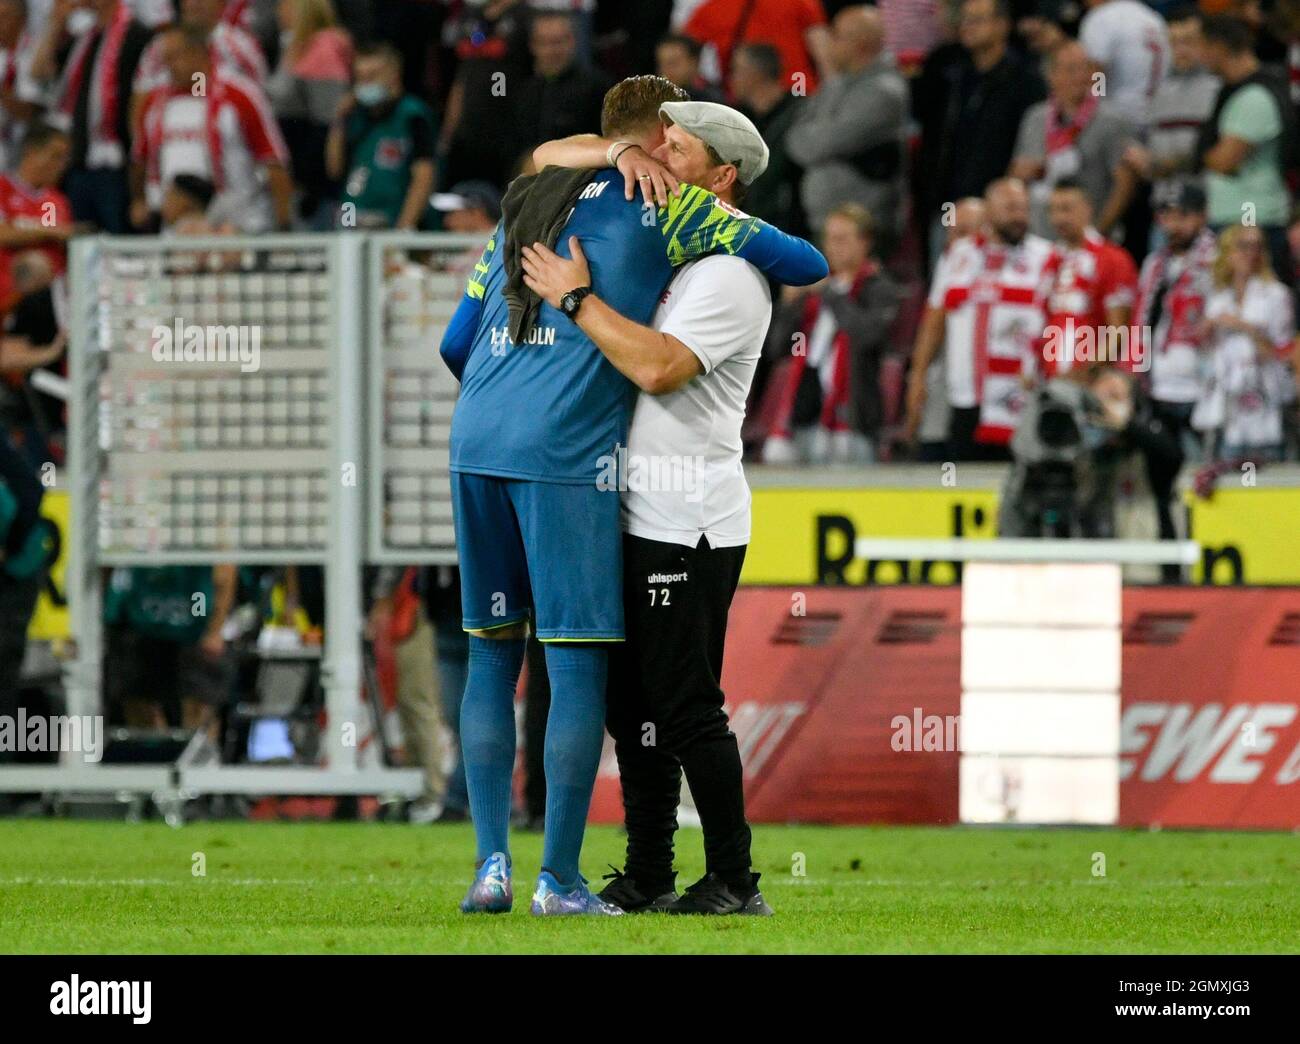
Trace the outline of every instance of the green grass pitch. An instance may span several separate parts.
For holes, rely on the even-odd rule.
[[[473,838],[468,826],[213,822],[171,829],[163,825],[60,820],[0,820],[0,950],[7,952],[248,952],[787,953],[918,952],[1039,953],[1300,952],[1300,837],[1292,834],[930,828],[755,827],[755,857],[775,919],[638,917],[537,920],[526,911],[541,848],[537,834],[515,835],[516,905],[512,915],[465,917],[455,909],[469,878]],[[611,827],[589,830],[583,869],[593,878],[621,859],[623,836]],[[683,829],[678,838],[680,885],[702,873],[699,831]],[[198,853],[207,875],[193,876]]]

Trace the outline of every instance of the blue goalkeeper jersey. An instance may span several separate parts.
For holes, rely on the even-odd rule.
[[[567,484],[592,483],[607,466],[617,447],[625,444],[635,387],[615,369],[573,321],[543,302],[526,344],[516,345],[509,338],[502,225],[498,226],[474,272],[440,350],[455,373],[463,361],[462,384],[451,427],[450,464],[452,471]],[[657,211],[624,197],[624,176],[612,169],[599,172],[582,191],[554,250],[569,258],[568,237],[577,235],[589,263],[594,291],[604,302],[635,323],[648,324],[676,266],[706,254],[729,253],[743,258],[782,283],[808,285],[827,275],[826,261],[814,246],[734,209],[701,188],[690,186]]]

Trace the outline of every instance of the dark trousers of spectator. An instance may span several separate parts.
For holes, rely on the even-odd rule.
[[[539,825],[544,819],[546,803],[546,783],[544,761],[546,729],[551,702],[551,691],[546,666],[544,645],[535,637],[531,637],[527,644],[526,655],[528,670],[525,694],[524,729],[524,764],[525,768],[524,809],[528,822]]]
[[[65,175],[63,188],[71,203],[75,221],[93,222],[101,231],[113,234],[126,234],[129,230],[127,217],[129,202],[129,190],[126,170],[122,169],[100,168],[73,168]]]
[[[406,92],[422,98],[427,97],[434,85],[430,49],[440,39],[444,5],[413,0],[376,0],[374,7],[374,23],[376,35],[397,49],[403,60],[403,86]]]
[[[981,462],[985,461],[1002,462],[1010,460],[1010,454],[1007,446],[978,442],[974,437],[980,418],[980,406],[966,408],[952,407],[950,412],[949,431],[947,447],[948,459],[954,461]]]
[[[1195,403],[1164,402],[1152,399],[1152,407],[1155,414],[1176,437],[1187,454],[1189,443],[1198,443],[1198,437],[1190,422]],[[1160,539],[1174,540],[1178,536],[1173,515],[1174,501],[1172,495],[1164,496],[1157,490],[1153,490],[1156,501]],[[1162,583],[1177,584],[1183,581],[1182,567],[1175,563],[1164,563],[1161,567]]]
[[[1277,278],[1289,287],[1294,288],[1296,275],[1286,226],[1267,226],[1262,229],[1265,236],[1271,263]]]
[[[14,718],[17,714],[22,662],[25,655],[28,627],[36,606],[38,596],[45,582],[46,573],[42,569],[35,576],[19,580],[0,572],[0,717]],[[0,751],[0,762],[12,759],[13,755]]]
[[[720,683],[728,614],[746,552],[745,546],[710,548],[703,537],[695,548],[625,535],[624,540],[624,590],[627,641],[611,648],[606,724],[615,741],[628,836],[625,872],[648,894],[658,895],[674,888],[673,849],[682,774],[687,778],[703,830],[707,869],[734,887],[748,887],[751,862],[751,833],[744,811],[743,768],[735,735],[730,730]]]
[[[1122,246],[1130,253],[1137,265],[1141,265],[1149,250],[1154,217],[1151,201],[1150,186],[1143,184],[1135,194],[1121,220],[1123,228]]]

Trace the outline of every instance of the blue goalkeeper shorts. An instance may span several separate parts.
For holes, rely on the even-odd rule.
[[[461,581],[464,630],[489,630],[533,618],[534,632],[541,641],[621,641],[624,637],[622,586],[622,548],[619,491],[597,488],[596,483],[573,485],[503,478],[456,471],[450,476]]]

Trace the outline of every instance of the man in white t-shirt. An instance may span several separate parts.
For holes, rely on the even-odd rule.
[[[682,267],[663,295],[650,328],[626,319],[590,292],[591,275],[577,237],[570,239],[571,261],[537,244],[523,251],[527,285],[550,304],[567,312],[614,366],[642,390],[635,404],[626,453],[605,469],[623,489],[625,648],[611,658],[608,726],[616,742],[628,832],[628,865],[601,896],[628,911],[658,907],[673,913],[770,915],[751,869],[750,831],[744,816],[743,771],[735,736],[729,731],[720,679],[727,619],[750,535],[750,493],[743,473],[741,431],[745,405],[771,316],[770,291],[762,274],[735,256],[710,256]],[[734,204],[738,187],[752,182],[766,167],[768,151],[752,122],[731,108],[707,102],[671,102],[660,107],[667,126],[664,145],[653,154],[674,178],[707,188],[726,204]],[[682,772],[691,788],[704,833],[708,875],[676,899],[672,841]],[[647,727],[653,727],[654,743],[646,744]]]
[[[1140,0],[1084,0],[1088,9],[1079,26],[1079,40],[1089,56],[1100,68],[1106,78],[1103,96],[1141,128],[1148,125],[1152,100],[1168,72],[1171,60],[1168,27],[1161,15]]]

